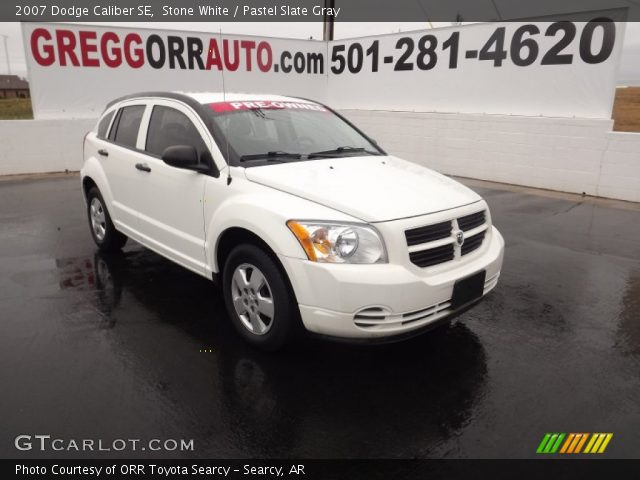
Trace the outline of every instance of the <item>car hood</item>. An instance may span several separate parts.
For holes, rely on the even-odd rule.
[[[470,204],[482,200],[477,194],[456,181],[422,166],[391,156],[359,156],[294,162],[247,168],[245,172],[248,180],[301,197],[334,209],[368,222],[381,222],[438,212]]]

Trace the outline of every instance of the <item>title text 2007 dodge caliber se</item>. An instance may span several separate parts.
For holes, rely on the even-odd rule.
[[[386,154],[373,140],[326,106],[308,100],[281,96],[207,93],[143,93],[118,99],[109,104],[94,130],[85,136],[82,180],[92,235],[100,250],[120,249],[129,237],[186,268],[221,283],[227,310],[237,330],[250,343],[272,351],[291,341],[300,324],[313,333],[356,340],[393,340],[408,337],[473,304],[497,285],[503,258],[504,240],[493,225],[487,204],[475,193],[455,181],[423,167]]]

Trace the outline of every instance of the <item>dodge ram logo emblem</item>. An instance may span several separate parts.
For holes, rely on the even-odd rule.
[[[458,246],[462,246],[464,244],[464,240],[465,240],[463,231],[458,231],[455,236]]]

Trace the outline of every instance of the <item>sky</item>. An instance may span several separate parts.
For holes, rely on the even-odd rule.
[[[99,25],[152,28],[212,32],[220,32],[234,34],[242,34],[296,38],[322,39],[322,23],[318,22],[187,22],[152,22],[140,23],[104,22]],[[446,22],[386,22],[368,23],[336,22],[334,33],[336,39],[423,29],[451,25]],[[618,85],[633,85],[640,86],[640,22],[627,22],[626,32],[618,80]],[[0,74],[8,73],[7,63],[1,35],[6,35],[12,73],[26,78],[27,72],[20,26],[19,22],[0,22]]]

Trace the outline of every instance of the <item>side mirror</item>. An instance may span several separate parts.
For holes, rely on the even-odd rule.
[[[209,165],[211,177],[212,176],[216,178],[219,178],[220,174],[220,171],[217,166],[211,154],[207,149],[200,156],[200,162],[205,165]]]
[[[162,154],[161,159],[167,164],[176,168],[190,170],[202,173],[209,173],[211,170],[209,166],[198,162],[198,154],[195,147],[186,145],[177,145],[173,146],[167,147]]]

